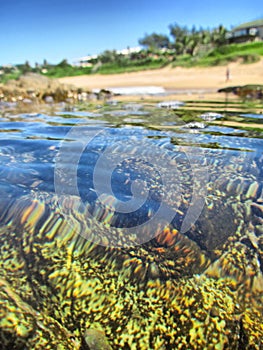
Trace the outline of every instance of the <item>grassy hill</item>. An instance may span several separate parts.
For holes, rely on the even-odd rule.
[[[189,55],[179,56],[174,60],[173,66],[182,66],[186,67],[195,66],[209,66],[224,65],[230,62],[240,61],[243,63],[253,63],[259,61],[262,56],[263,58],[263,42],[254,42],[252,43],[236,44],[226,45],[212,50],[200,56],[193,57]]]
[[[33,72],[40,73],[46,76],[54,78],[59,78],[69,76],[75,76],[87,74],[112,74],[162,68],[167,65],[189,67],[197,66],[210,67],[208,66],[224,65],[230,62],[240,61],[245,64],[257,62],[263,57],[263,42],[252,42],[254,43],[231,44],[218,47],[214,49],[201,51],[196,55],[177,55],[173,52],[168,53],[164,53],[160,51],[148,52],[141,57],[131,59],[127,57],[117,57],[115,61],[106,63],[98,63],[90,67],[78,67],[68,64],[66,59],[57,65],[47,65],[44,70],[43,67],[30,68],[30,66],[20,65],[16,66],[13,70],[10,67],[6,70],[0,68],[1,73],[0,78],[0,83],[4,83],[8,80],[12,79],[16,79],[23,74],[27,72]]]
[[[127,58],[122,59],[115,62],[101,64],[95,70],[91,67],[86,68],[76,67],[71,67],[73,66],[63,68],[59,67],[55,67],[46,74],[48,77],[58,77],[79,75],[86,74],[94,74],[98,73],[103,74],[112,74],[162,68],[167,65],[188,67],[199,66],[209,66],[224,65],[230,62],[240,61],[243,63],[253,63],[259,61],[262,56],[263,58],[263,42],[253,42],[255,43],[234,44],[222,46],[218,48],[210,50],[196,56],[171,54],[167,55],[157,52],[149,54],[148,57],[140,59],[135,59],[131,60]]]

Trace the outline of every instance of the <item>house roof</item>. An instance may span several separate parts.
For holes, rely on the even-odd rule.
[[[233,32],[234,31],[238,30],[252,27],[256,27],[263,26],[263,18],[261,19],[249,22],[244,23],[238,26],[233,28]]]

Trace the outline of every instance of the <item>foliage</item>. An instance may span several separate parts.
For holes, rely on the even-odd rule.
[[[181,26],[176,23],[169,26],[170,32],[170,36],[172,37],[172,41],[170,41],[169,37],[165,35],[159,34],[154,33],[150,35],[145,35],[144,39],[139,39],[139,43],[147,48],[152,50],[155,49],[167,48],[171,48],[175,49],[177,55],[189,54],[194,57],[198,52],[202,50],[203,45],[215,47],[219,47],[226,44],[226,38],[227,30],[221,24],[216,28],[209,30],[201,28],[198,31],[194,26],[190,29],[185,26]]]
[[[139,40],[139,44],[146,47],[151,50],[166,48],[169,48],[170,46],[170,41],[168,36],[161,34],[151,33],[153,34],[148,35],[146,34],[144,38],[140,39]]]
[[[3,84],[10,80],[14,79],[15,80],[19,78],[22,74],[20,71],[13,71],[15,72],[8,73],[1,75],[0,76],[0,83],[4,83]]]
[[[121,73],[126,72],[131,72],[144,70],[149,69],[155,69],[160,68],[167,64],[167,60],[164,58],[154,59],[148,58],[144,58],[146,59],[137,60],[129,61],[131,60],[122,61],[121,65],[117,62],[113,62],[101,65],[97,70],[96,73],[105,74]]]
[[[234,44],[226,45],[216,48],[211,52],[208,55],[209,57],[221,55],[236,54],[237,52],[247,54],[256,54],[263,55],[263,43],[261,42],[254,42],[252,43]]]
[[[47,73],[45,73],[46,76],[54,78],[58,78],[68,76],[76,76],[80,75],[89,74],[91,73],[91,67],[75,67],[70,65],[66,67],[64,67],[56,66],[47,71]]]
[[[191,55],[181,55],[176,57],[173,63],[173,66],[182,66],[186,67],[195,66],[209,66],[222,65],[226,64],[230,62],[240,61],[243,63],[253,63],[258,61],[263,54],[263,43],[255,42],[256,43],[234,44],[221,46],[211,50],[207,52],[201,56],[192,57]]]
[[[105,64],[109,63],[116,62],[116,61],[121,59],[120,55],[118,55],[116,50],[105,50],[100,56],[99,54],[98,61],[100,61],[102,64],[107,63]]]
[[[18,70],[23,74],[25,74],[32,71],[32,69],[28,61],[27,60],[24,64],[18,65],[17,66]]]
[[[59,67],[66,69],[71,66],[68,62],[67,59],[64,59],[56,66]]]

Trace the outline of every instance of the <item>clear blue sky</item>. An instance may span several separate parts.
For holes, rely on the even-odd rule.
[[[33,66],[35,62],[42,63],[44,58],[51,63],[58,63],[65,58],[71,62],[76,58],[90,54],[102,53],[106,49],[122,49],[128,47],[138,46],[138,39],[154,32],[169,35],[169,25],[176,23],[190,27],[194,25],[197,27],[212,28],[222,24],[229,29],[238,24],[263,17],[263,9],[262,0],[159,0],[45,0],[0,0],[0,65],[24,63],[27,59]]]

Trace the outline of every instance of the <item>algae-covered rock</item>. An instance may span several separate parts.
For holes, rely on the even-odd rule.
[[[232,86],[224,88],[219,89],[218,91],[219,93],[223,92],[228,93],[233,93],[242,98],[251,99],[263,99],[263,85],[257,85],[247,84],[249,85],[237,86]]]
[[[143,264],[148,254],[152,254],[150,247],[138,247],[134,250],[110,249],[104,248],[83,238],[79,233],[86,229],[86,237],[91,236],[94,228],[103,227],[90,221],[85,223],[81,213],[75,214],[76,203],[74,198],[67,198],[69,214],[67,218],[57,209],[55,197],[49,197],[42,194],[39,200],[27,195],[2,208],[1,222],[5,224],[0,228],[0,337],[3,348],[34,349],[137,349],[247,349],[260,349],[263,335],[262,296],[255,287],[255,278],[252,274],[256,256],[252,249],[243,244],[239,234],[229,247],[229,251],[207,266],[207,259],[203,260],[205,271],[200,274],[191,274],[183,273],[189,267],[181,260],[182,267],[175,279],[171,273],[161,274],[159,264],[156,259],[148,262],[151,273],[144,269]],[[154,242],[154,247],[159,249],[163,260],[167,259],[173,261],[171,251],[185,251],[183,257],[190,262],[198,251],[194,242],[167,228]],[[163,271],[175,268],[176,264],[167,264],[163,262]],[[258,241],[258,255],[262,246]],[[147,271],[146,275],[141,271]]]
[[[102,331],[94,329],[88,329],[85,333],[84,338],[85,336],[85,341],[88,346],[90,350],[112,350],[112,348],[109,344],[107,339],[105,335]]]
[[[25,101],[29,100],[33,103],[44,103],[47,97],[52,97],[52,102],[59,102],[71,100],[73,101],[77,101],[79,97],[78,90],[75,86],[69,85],[61,84],[58,80],[49,78],[40,74],[34,73],[28,73],[21,76],[16,80],[9,80],[7,83],[0,86],[0,96],[1,100],[6,101],[17,101],[21,103],[25,103]],[[85,93],[89,93],[88,91]]]

